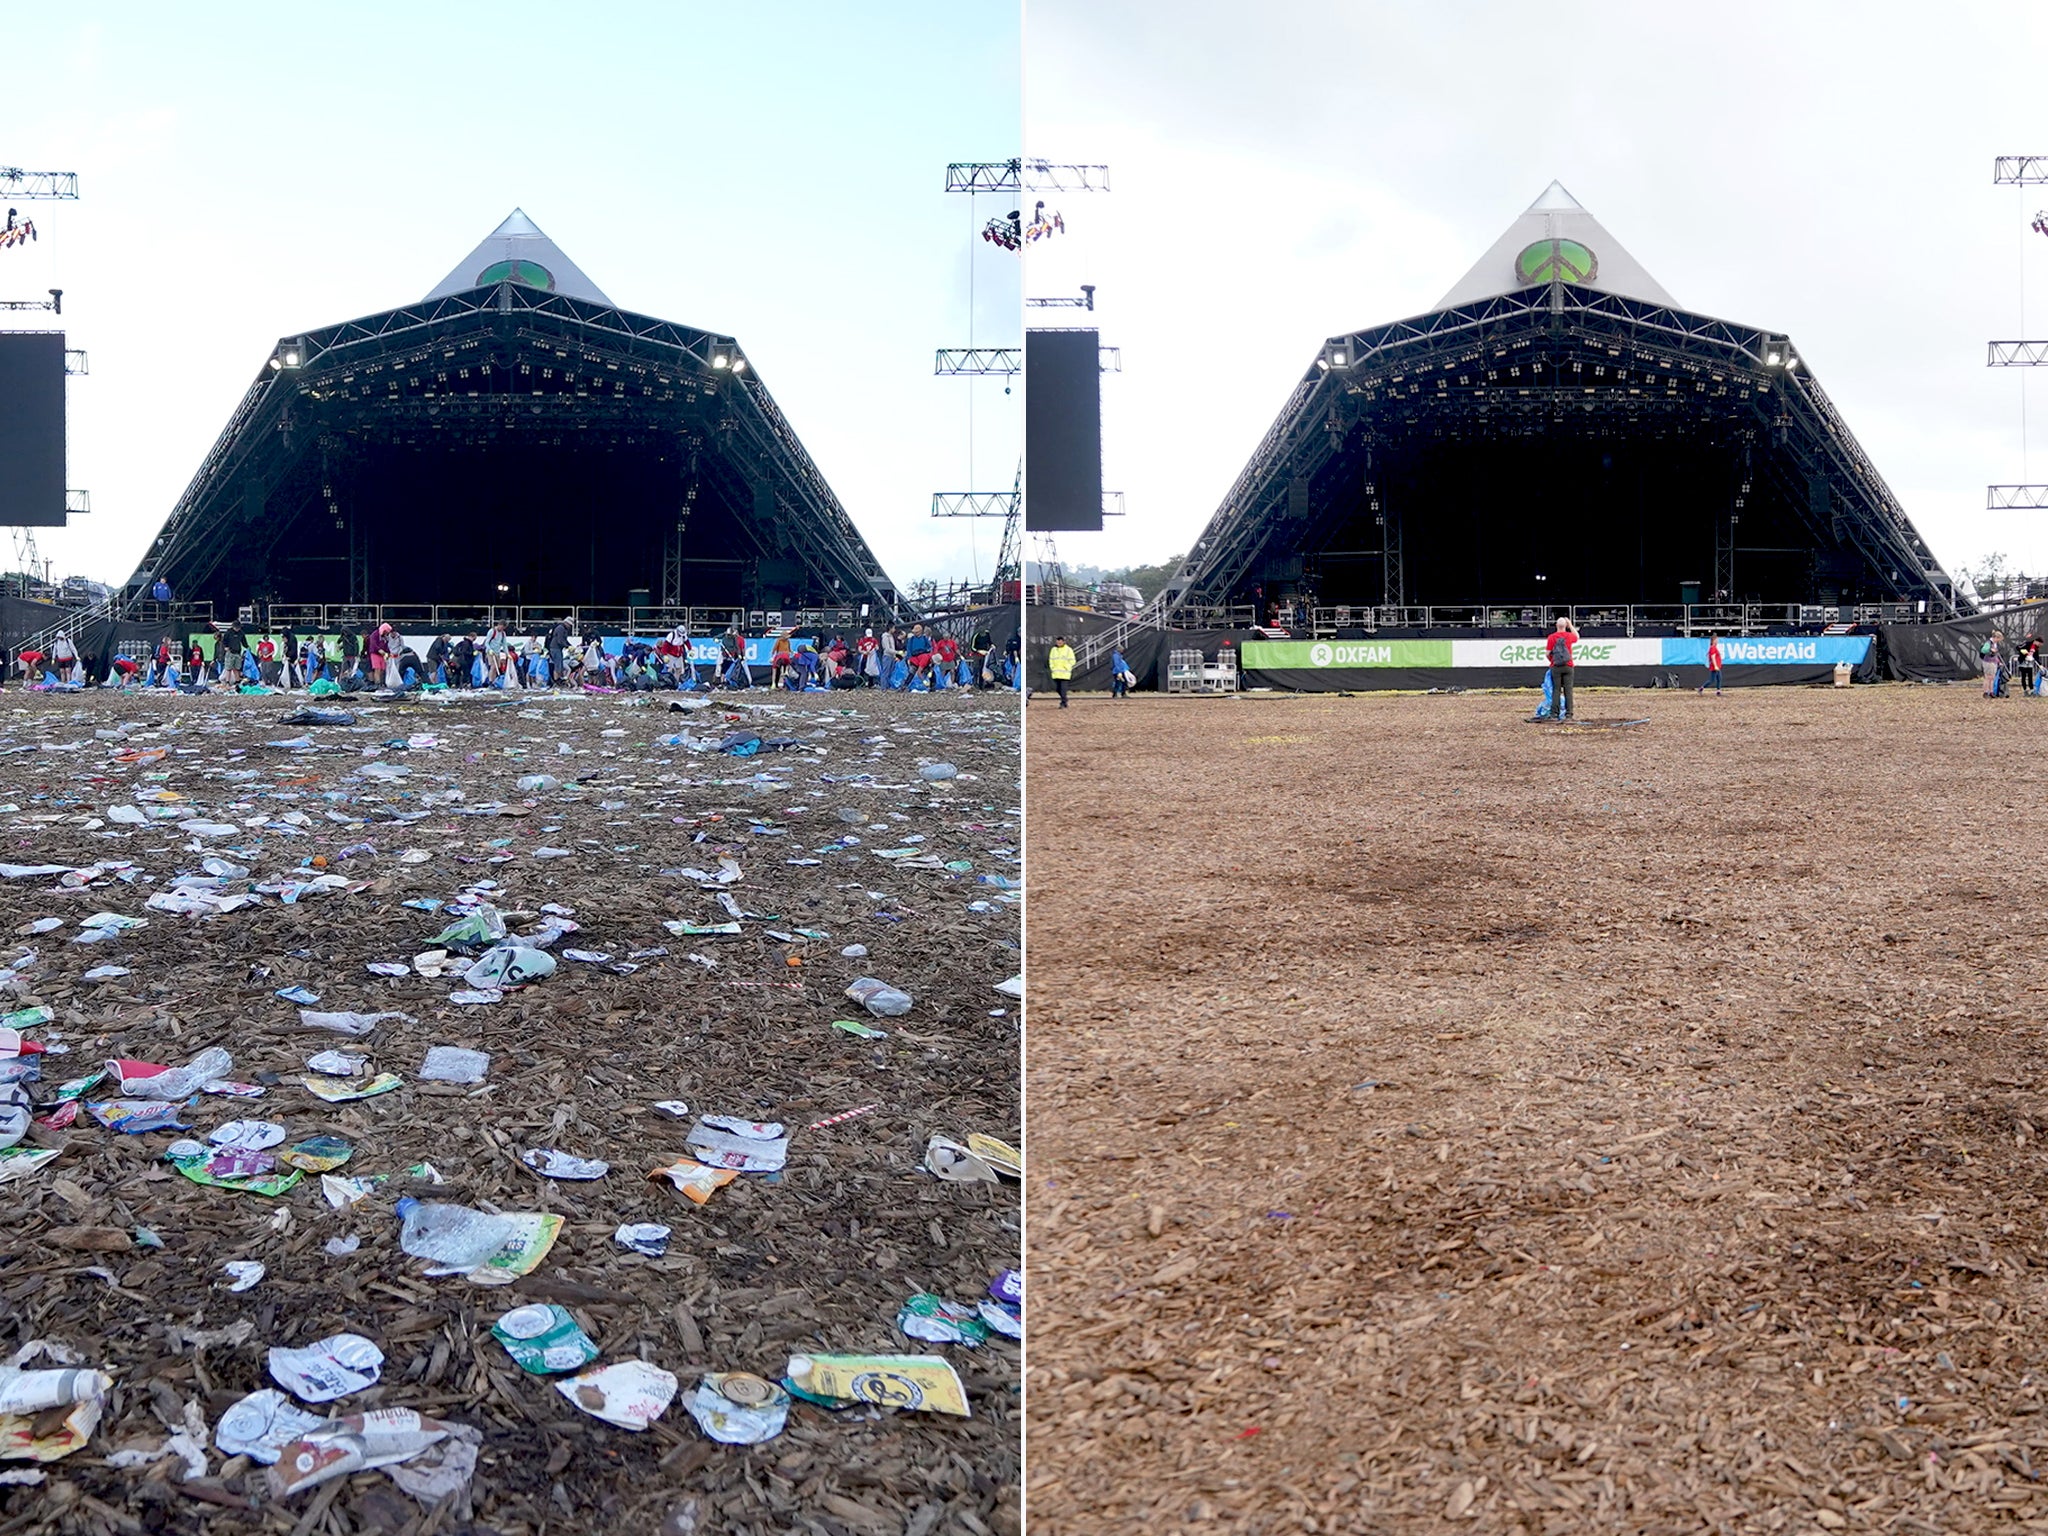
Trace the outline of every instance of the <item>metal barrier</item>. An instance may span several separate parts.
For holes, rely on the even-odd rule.
[[[1388,607],[1336,605],[1309,609],[1309,631],[1314,638],[1331,638],[1345,629],[1362,631],[1497,628],[1552,628],[1559,616],[1569,616],[1583,628],[1626,633],[1743,634],[1834,624],[1924,623],[1941,621],[1905,603],[1851,605],[1746,603],[1726,604],[1419,605]],[[1191,624],[1178,613],[1173,615],[1175,627],[1220,627]]]

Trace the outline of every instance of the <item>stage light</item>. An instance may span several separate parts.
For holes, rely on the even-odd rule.
[[[742,373],[746,370],[747,365],[746,360],[742,357],[734,359],[732,370],[736,375]]]
[[[731,362],[727,355],[721,352],[714,355],[712,365],[715,370],[726,370]]]
[[[1766,360],[1768,366],[1777,367],[1781,365],[1782,358],[1780,352],[1773,350],[1767,353]]]
[[[511,590],[508,584],[500,583],[496,585],[496,591],[501,594],[507,593]]]
[[[1341,368],[1347,366],[1347,354],[1341,350],[1332,355],[1332,366]]]
[[[1325,373],[1329,371],[1330,364],[1327,359],[1318,357],[1317,362],[1318,369]]]
[[[1788,372],[1796,370],[1799,365],[1799,359],[1795,356],[1788,355],[1786,361],[1785,365]]]

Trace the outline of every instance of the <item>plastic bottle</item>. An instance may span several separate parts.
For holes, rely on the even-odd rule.
[[[928,782],[939,782],[955,778],[958,773],[957,767],[951,763],[940,762],[921,766],[918,770],[920,777]]]
[[[145,1078],[123,1080],[122,1095],[131,1098],[158,1100],[181,1100],[197,1092],[207,1083],[222,1079],[232,1070],[232,1058],[226,1049],[215,1047],[202,1051],[187,1065]]]
[[[515,1235],[516,1225],[510,1219],[450,1203],[421,1201],[409,1196],[400,1198],[396,1209],[402,1223],[400,1241],[402,1250],[409,1255],[451,1269],[467,1271],[484,1263]]]
[[[516,788],[523,793],[549,792],[561,788],[561,781],[553,776],[544,774],[534,774],[520,777],[517,781]]]
[[[879,1017],[894,1017],[907,1014],[915,1004],[910,995],[876,978],[862,976],[846,987],[845,996],[862,1005],[872,1014]]]

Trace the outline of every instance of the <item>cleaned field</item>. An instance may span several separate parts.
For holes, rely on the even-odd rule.
[[[996,985],[1017,972],[1017,716],[1008,699],[744,696],[681,715],[661,696],[340,700],[354,724],[288,722],[298,698],[22,695],[0,693],[0,867],[0,894],[4,1008],[46,1054],[21,1058],[37,1122],[0,1163],[0,1362],[41,1341],[37,1369],[70,1359],[113,1378],[84,1444],[51,1461],[1,1460],[0,1508],[0,1532],[357,1533],[821,1533],[825,1536],[1016,1532],[1018,1347],[999,1335],[977,1350],[905,1337],[897,1313],[918,1292],[972,1305],[1020,1258],[1016,1185],[943,1182],[923,1169],[928,1137],[1017,1136],[1017,1022]],[[348,1332],[382,1351],[381,1381],[324,1404],[299,1393],[312,1417],[409,1408],[457,1428],[413,1463],[286,1493],[222,1423],[248,1394],[282,1385],[268,1353]],[[780,1435],[754,1446],[719,1444],[686,1411],[707,1373],[753,1373],[743,1390],[772,1397],[791,1357],[835,1352],[941,1354],[959,1371],[972,1417],[796,1402]],[[522,1370],[492,1324],[564,1308],[604,1366],[676,1378],[676,1400],[641,1433],[595,1416],[623,1394]],[[402,1196],[530,1217],[555,1234],[440,1278],[400,1245]],[[696,1159],[705,1115],[782,1124],[790,1141],[781,1171],[743,1172],[697,1205],[653,1170]],[[233,1059],[207,1091],[169,1095],[185,1128],[118,1135],[92,1107],[153,1092],[140,1063],[180,1067],[216,1046]],[[552,974],[498,995],[437,934],[486,912],[556,962]],[[0,1420],[5,1449],[64,1450],[62,1409]],[[903,1017],[871,1018],[842,994],[861,975],[890,980],[916,999]],[[488,1053],[479,1082],[432,1080],[434,1046]],[[745,729],[786,744],[745,758],[692,747]],[[220,1185],[208,1138],[247,1145],[255,1161]],[[542,1176],[555,1153],[610,1165],[595,1179]],[[359,1033],[335,1033],[319,1015],[379,1015]],[[917,770],[945,761],[959,776],[930,783]]]
[[[1982,700],[1975,686],[1581,694],[1587,720],[1645,718],[1633,729],[1570,731],[1524,723],[1530,695],[1100,700],[1027,712],[1031,913],[1029,1515],[1042,1536],[1121,1531],[1938,1532],[2048,1527],[2048,1265],[2039,875],[2048,847],[2037,766],[2048,743],[2048,704]]]

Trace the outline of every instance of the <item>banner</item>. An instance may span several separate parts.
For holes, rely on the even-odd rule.
[[[1241,648],[1241,664],[1248,671],[1381,669],[1479,669],[1526,668],[1537,672],[1549,666],[1544,636],[1499,639],[1318,641],[1246,641]],[[1720,642],[1725,666],[1829,666],[1843,662],[1860,666],[1869,655],[1872,636],[1769,636],[1723,638]],[[1591,637],[1579,640],[1573,653],[1576,669],[1705,667],[1708,641],[1704,638],[1662,638]]]
[[[1247,641],[1241,648],[1241,665],[1246,670],[1316,669],[1345,669],[1371,667],[1438,668],[1453,667],[1453,640],[1328,641]]]

